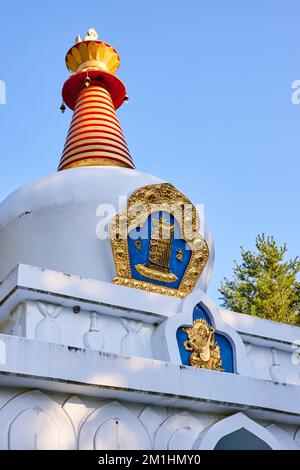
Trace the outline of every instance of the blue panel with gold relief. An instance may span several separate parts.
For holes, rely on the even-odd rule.
[[[180,227],[174,216],[166,212],[160,211],[149,215],[144,225],[133,230],[128,235],[128,245],[132,277],[142,281],[151,281],[152,283],[176,289],[179,287],[190,260],[191,256],[191,251],[186,241],[180,238]],[[165,231],[165,239],[163,236]]]
[[[210,317],[202,305],[198,304],[194,309],[193,316],[193,326],[183,326],[178,329],[176,335],[181,358],[182,364],[228,372],[233,374],[234,370],[234,357],[233,348],[228,338],[224,335],[214,330]]]
[[[110,237],[117,276],[113,278],[113,283],[144,290],[165,295],[176,296],[182,298],[191,293],[207,263],[209,256],[209,247],[200,232],[200,220],[195,207],[190,200],[173,186],[167,183],[143,186],[135,191],[129,198],[126,210],[116,215],[110,223]]]

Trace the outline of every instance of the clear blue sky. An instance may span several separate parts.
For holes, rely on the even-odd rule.
[[[54,172],[58,163],[72,112],[60,115],[61,87],[68,74],[64,64],[64,56],[77,34],[84,35],[88,27],[95,27],[102,39],[115,47],[121,55],[120,78],[125,82],[130,100],[119,112],[121,123],[138,170],[152,173],[173,183],[195,202],[204,203],[206,215],[213,234],[216,250],[216,263],[209,294],[218,299],[217,289],[223,276],[230,276],[234,259],[239,258],[240,244],[252,249],[256,234],[263,232],[274,235],[279,242],[287,241],[290,256],[299,255],[299,177],[300,107],[291,103],[291,83],[300,77],[300,0],[156,0],[146,1],[128,0],[50,1],[17,0],[1,4],[0,26],[1,42],[0,79],[7,83],[7,105],[0,105],[1,199],[26,182]]]

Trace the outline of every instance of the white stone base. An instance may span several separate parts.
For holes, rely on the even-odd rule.
[[[219,445],[228,446],[225,436],[239,436],[234,442],[245,441],[244,435],[253,436],[263,448],[280,449],[300,449],[300,392],[299,363],[293,359],[295,341],[300,338],[300,329],[230,312],[220,312],[202,290],[197,290],[183,300],[148,293],[99,281],[30,266],[18,265],[0,286],[0,449],[199,449],[212,449]],[[204,303],[212,316],[215,326],[230,338],[238,355],[236,373],[218,372],[181,365],[176,338],[176,328],[191,321],[193,309],[200,302]]]

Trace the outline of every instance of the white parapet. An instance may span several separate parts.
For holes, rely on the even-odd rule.
[[[193,308],[199,301],[204,302],[214,315],[216,326],[231,336],[239,350],[238,358],[241,365],[238,371],[240,374],[285,383],[300,384],[299,345],[300,329],[237,313],[218,310],[203,291],[196,291],[184,300],[169,297],[68,274],[26,265],[18,265],[0,285],[0,332],[8,334],[81,348],[88,348],[123,355],[132,355],[165,360],[181,364],[175,336],[177,327],[191,320]],[[156,338],[159,331],[160,337]]]
[[[0,449],[56,449],[131,449],[202,449],[225,445],[228,437],[242,428],[256,438],[258,446],[275,449],[300,449],[300,390],[299,363],[292,360],[300,329],[217,309],[204,292],[199,290],[182,300],[115,285],[106,282],[26,265],[18,265],[0,284]],[[193,309],[199,302],[204,304],[213,316],[215,327],[227,335],[237,349],[239,358],[239,373],[218,372],[181,365],[174,334],[178,326],[191,321]]]

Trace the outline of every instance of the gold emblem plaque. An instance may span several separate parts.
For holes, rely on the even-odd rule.
[[[200,221],[196,209],[189,199],[168,182],[163,184],[148,185],[138,189],[129,198],[126,211],[118,214],[113,218],[110,224],[110,236],[112,249],[117,275],[113,280],[114,283],[165,295],[176,296],[182,298],[192,292],[208,260],[209,250],[206,242],[200,234]],[[163,218],[153,221],[155,237],[149,240],[148,262],[135,265],[136,271],[147,279],[147,281],[137,279],[132,276],[129,247],[128,246],[128,235],[131,231],[142,228],[151,214],[159,211],[173,216],[180,229],[180,237],[189,247],[191,254],[186,268],[178,288],[174,288],[159,284],[157,282],[171,283],[177,280],[177,276],[170,270],[170,261],[171,251],[174,235],[174,224],[168,224]],[[178,264],[182,262],[183,251],[180,247],[175,254]],[[134,246],[139,253],[143,246],[143,240],[137,240]],[[169,231],[169,237],[164,238],[160,235]]]

